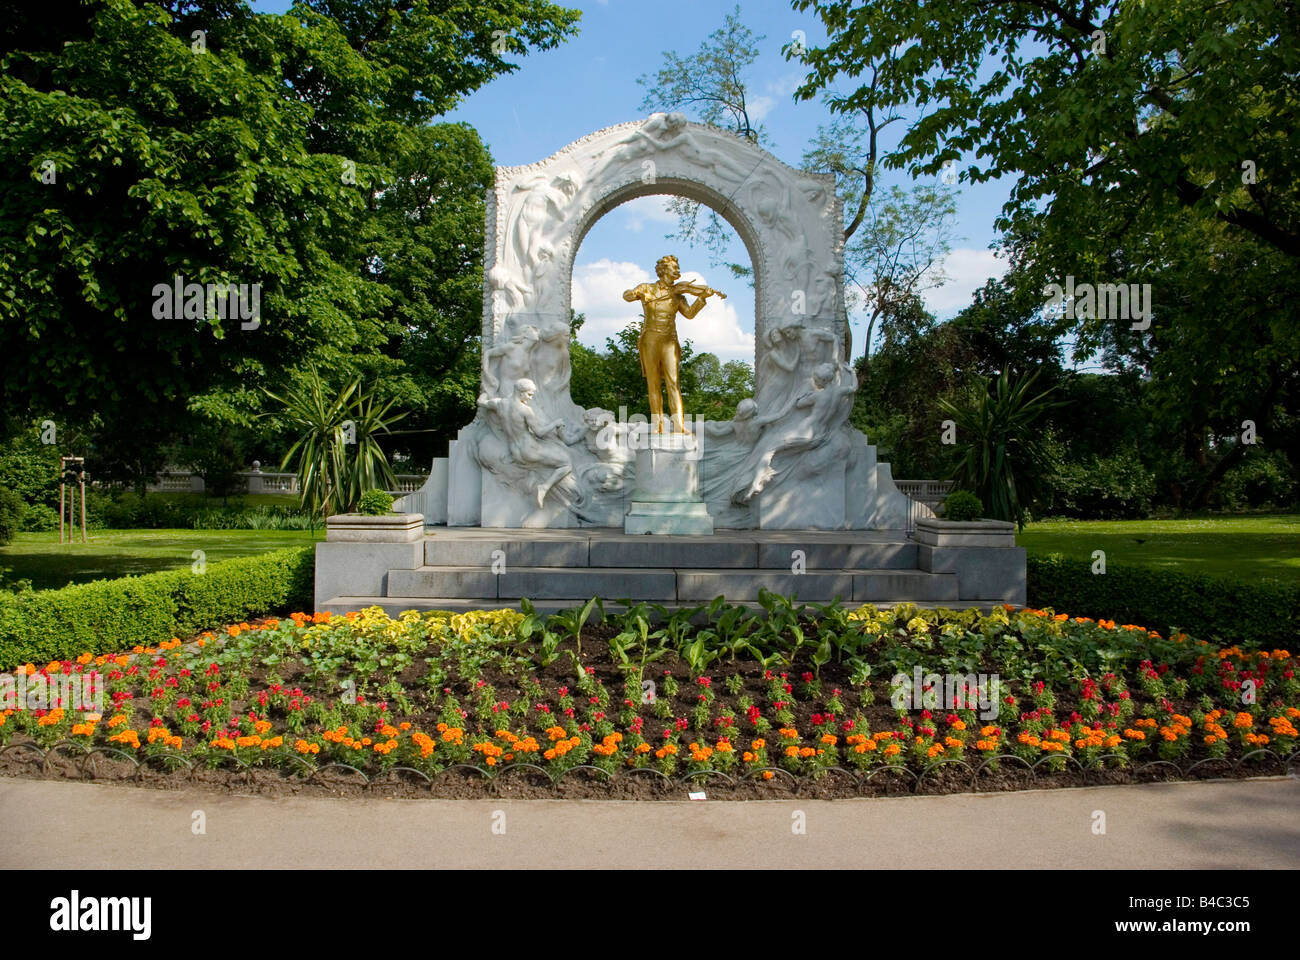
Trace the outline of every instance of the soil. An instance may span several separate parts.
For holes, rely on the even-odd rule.
[[[1000,792],[1161,782],[1246,779],[1285,775],[1285,764],[1279,759],[1261,758],[1261,762],[1233,769],[1232,763],[1206,765],[1188,775],[1162,764],[1126,769],[1100,768],[1086,771],[1036,774],[1006,758],[998,771],[982,770],[977,777],[956,762],[930,771],[917,782],[910,770],[879,769],[865,776],[846,770],[829,770],[822,778],[794,777],[779,769],[772,780],[735,779],[731,782],[716,774],[671,782],[654,772],[622,772],[609,779],[600,771],[577,768],[553,785],[541,770],[504,768],[490,779],[465,769],[448,769],[429,782],[415,770],[395,769],[369,783],[359,774],[341,767],[321,768],[310,779],[297,770],[268,768],[232,769],[183,768],[168,771],[149,763],[140,767],[120,758],[97,755],[82,770],[66,751],[55,750],[44,765],[35,753],[19,749],[0,754],[0,776],[32,780],[68,780],[163,790],[203,789],[243,796],[414,799],[479,799],[684,800],[688,791],[704,790],[709,800],[746,800],[837,799]]]

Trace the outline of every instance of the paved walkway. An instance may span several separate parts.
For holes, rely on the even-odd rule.
[[[897,867],[1300,868],[1300,779],[1276,779],[1048,790],[1023,793],[828,801],[672,802],[279,799],[50,781],[0,780],[1,868],[211,867],[232,868],[672,867],[813,868]],[[1093,833],[1099,812],[1105,814],[1105,834]],[[207,832],[196,836],[193,826],[200,811]]]

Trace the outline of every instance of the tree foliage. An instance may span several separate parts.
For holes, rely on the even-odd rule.
[[[378,357],[404,334],[400,320],[435,340],[459,336],[459,310],[433,303],[405,277],[368,272],[373,241],[396,260],[393,218],[377,225],[406,192],[396,182],[411,171],[402,158],[424,159],[446,147],[446,175],[477,191],[484,161],[465,134],[424,132],[421,126],[493,77],[516,68],[515,55],[554,46],[574,31],[578,13],[541,0],[488,0],[472,3],[317,0],[296,3],[286,15],[258,14],[238,0],[193,0],[158,4],[111,0],[90,4],[56,1],[20,7],[0,25],[0,319],[0,358],[5,414],[56,413],[60,422],[85,422],[94,412],[141,447],[183,429],[186,411],[231,423],[250,423],[261,407],[263,385],[277,385],[310,358],[326,367],[360,369],[362,357]],[[262,317],[254,330],[205,309],[200,316],[167,320],[155,315],[156,288],[179,275],[189,282],[260,284]],[[405,238],[408,250],[433,243],[414,226]],[[452,223],[443,254],[468,238]],[[471,258],[444,256],[449,272]]]
[[[1300,258],[1300,100],[1297,96],[1300,37],[1294,0],[1168,0],[1164,2],[1072,0],[956,0],[938,5],[904,0],[794,0],[794,9],[814,12],[827,27],[828,42],[799,56],[809,71],[796,96],[812,99],[848,79],[847,88],[826,95],[833,112],[912,107],[917,113],[898,143],[881,158],[885,166],[935,175],[947,161],[966,164],[960,176],[973,182],[1009,175],[1017,178],[1003,226],[1019,213],[1046,207],[1053,242],[1107,251],[1107,238],[1139,212],[1164,216],[1176,209],[1226,224],[1292,258]],[[1107,197],[1103,210],[1093,200],[1099,191]]]

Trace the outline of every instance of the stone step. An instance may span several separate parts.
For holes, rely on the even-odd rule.
[[[711,537],[635,536],[622,534],[588,535],[547,531],[550,536],[531,540],[512,537],[453,537],[433,535],[425,539],[424,564],[431,567],[477,567],[487,570],[504,563],[507,570],[516,567],[620,568],[754,568],[791,570],[796,563],[802,563],[805,570],[882,569],[917,569],[919,548],[915,541],[859,540],[818,532],[803,535],[786,535],[777,540],[721,531]]]
[[[706,602],[720,595],[736,600],[755,601],[760,587],[805,601],[828,602],[838,596],[842,602],[874,602],[902,596],[918,602],[957,602],[958,578],[952,573],[931,573],[914,569],[864,569],[812,570],[798,575],[786,569],[615,568],[507,567],[503,573],[493,573],[490,567],[425,566],[414,570],[389,570],[386,594],[391,597],[529,598],[535,600],[584,600],[594,596],[612,600]]]
[[[367,597],[336,596],[320,605],[320,609],[337,615],[379,606],[394,618],[407,610],[436,610],[454,612],[464,612],[472,610],[519,609],[520,598],[509,598]],[[583,601],[540,599],[532,602],[539,613],[548,614],[580,607]],[[907,603],[926,608],[947,607],[948,603],[927,601],[894,599],[877,601],[873,604],[882,609]],[[997,600],[973,600],[950,605],[955,609],[977,608],[986,614],[1002,603]],[[665,601],[660,604],[669,611],[700,606],[698,602]],[[627,608],[613,601],[605,601],[604,606],[607,615],[621,613]],[[754,601],[739,601],[734,604],[758,611],[762,608]],[[702,614],[696,620],[703,621]]]
[[[535,567],[511,567],[507,564],[503,573],[491,573],[491,565],[469,567],[425,566],[415,570],[393,570],[388,573],[388,596],[424,597],[522,597],[552,599],[585,600],[593,596],[612,599],[625,598],[636,600],[676,600],[676,571],[669,569]]]
[[[811,570],[803,574],[795,574],[788,571],[762,570],[731,571],[725,570],[680,570],[677,579],[677,600],[682,601],[706,601],[720,595],[732,598],[755,599],[759,587],[807,602],[828,602],[838,597],[842,602],[867,603],[897,597],[907,597],[919,602],[956,602],[958,598],[958,581],[954,574],[935,574],[917,570],[891,569],[877,570],[867,569]]]

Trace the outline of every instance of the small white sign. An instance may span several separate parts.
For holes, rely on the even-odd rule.
[[[705,791],[700,791],[698,792],[688,792],[688,796],[689,800],[705,800],[707,799]]]

